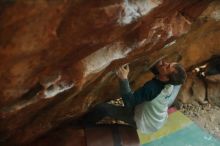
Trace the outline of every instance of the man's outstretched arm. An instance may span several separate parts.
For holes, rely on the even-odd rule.
[[[128,65],[126,65],[119,68],[116,73],[119,78],[120,90],[121,95],[124,102],[125,106],[130,106],[132,107],[144,101],[149,101],[153,99],[155,97],[153,93],[152,95],[152,89],[150,85],[145,85],[134,92],[131,90],[128,79],[129,68]]]
[[[133,96],[132,91],[130,87],[128,79],[129,67],[128,65],[125,65],[121,67],[117,70],[116,75],[117,75],[119,79],[120,91],[122,98],[124,102],[125,106],[133,106],[134,102],[135,102],[134,100],[135,98]]]

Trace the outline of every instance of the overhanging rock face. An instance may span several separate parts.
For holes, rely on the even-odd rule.
[[[0,131],[1,141],[5,141],[9,140],[15,143],[22,144],[33,140],[67,120],[76,118],[83,114],[89,107],[95,103],[118,97],[118,89],[117,80],[114,74],[114,69],[125,63],[130,63],[131,69],[131,79],[136,80],[143,71],[143,66],[149,65],[159,57],[163,55],[162,51],[170,45],[179,37],[187,33],[200,14],[204,11],[210,2],[206,0],[194,0],[190,1],[182,0],[149,0],[145,1],[119,0],[95,0],[91,1],[69,0],[58,0],[50,1],[46,0],[38,1],[8,1],[0,0],[0,90],[0,103],[1,107],[0,112]],[[179,51],[171,48],[168,54]],[[183,58],[183,63],[187,66]]]

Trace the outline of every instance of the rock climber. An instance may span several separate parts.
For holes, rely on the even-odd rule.
[[[121,97],[122,97],[125,106],[116,106],[108,103],[104,103],[100,104],[95,107],[85,115],[84,119],[87,124],[94,124],[102,119],[107,116],[117,120],[121,120],[138,129],[143,133],[151,133],[156,131],[162,127],[166,121],[168,114],[168,107],[172,104],[176,97],[179,91],[181,86],[186,79],[186,74],[185,70],[182,65],[176,62],[170,63],[163,60],[157,61],[155,65],[150,69],[155,75],[151,80],[146,82],[142,87],[133,92],[130,87],[128,79],[129,70],[129,66],[125,65],[119,68],[116,72],[116,74],[119,79]]]

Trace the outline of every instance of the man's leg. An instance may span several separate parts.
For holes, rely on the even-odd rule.
[[[97,106],[85,115],[84,120],[87,124],[94,124],[99,121],[103,119],[103,118],[107,116],[117,120],[120,120],[125,122],[134,127],[136,127],[136,126],[135,122],[133,118],[134,116],[133,109],[125,107],[117,106],[111,104],[105,103],[104,103]]]

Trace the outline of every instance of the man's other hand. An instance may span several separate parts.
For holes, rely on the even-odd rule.
[[[129,68],[128,64],[121,66],[116,72],[116,74],[121,80],[126,79],[128,79]]]

